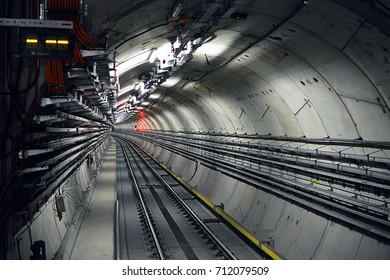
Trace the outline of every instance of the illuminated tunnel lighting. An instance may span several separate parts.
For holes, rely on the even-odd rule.
[[[31,44],[37,44],[38,43],[38,39],[34,38],[27,38],[26,41],[26,43]]]
[[[50,39],[46,39],[45,42],[47,44],[57,44],[57,40]]]
[[[68,45],[69,43],[69,41],[67,40],[58,40],[57,43],[63,45]]]

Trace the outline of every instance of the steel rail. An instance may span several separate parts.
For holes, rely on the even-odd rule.
[[[151,135],[155,138],[157,134],[160,140],[164,137],[177,139],[180,138],[188,139],[197,142],[207,142],[221,146],[220,145],[244,148],[262,151],[268,151],[273,154],[275,153],[284,155],[287,154],[295,156],[301,156],[305,158],[328,160],[333,160],[339,162],[380,168],[390,170],[390,158],[376,157],[369,155],[359,155],[341,152],[337,152],[323,151],[316,149],[311,150],[309,149],[297,148],[267,144],[243,142],[241,141],[233,141],[217,139],[194,137],[190,137],[186,135],[178,134],[180,135],[157,132],[150,133],[146,132],[142,132],[143,135]],[[134,133],[128,133],[126,134],[134,135]]]
[[[277,167],[282,170],[295,172],[297,174],[302,174],[308,178],[302,178],[311,182],[313,176],[333,181],[332,188],[342,190],[340,191],[351,193],[351,195],[357,195],[357,192],[351,190],[357,188],[352,185],[356,184],[360,188],[366,189],[367,194],[360,192],[360,196],[375,200],[383,204],[389,203],[390,201],[385,199],[384,197],[370,195],[367,188],[370,187],[370,192],[383,191],[390,191],[389,185],[380,183],[375,180],[370,180],[370,178],[364,177],[360,179],[346,175],[344,172],[335,172],[324,170],[324,168],[316,168],[296,160],[292,163],[289,163],[282,158],[274,157],[270,160],[269,157],[261,158],[257,154],[247,153],[244,151],[233,151],[213,146],[205,148],[199,144],[193,144],[174,139],[170,141],[187,147],[191,146],[201,150],[205,150],[218,155],[226,155],[244,160],[249,164],[255,163],[259,164],[263,164],[269,168],[273,168]],[[143,138],[154,143],[162,142],[161,138],[157,139],[152,138],[149,136],[141,136],[134,134],[134,136]],[[372,207],[379,210],[383,214],[388,212],[388,208],[373,204]],[[371,205],[371,204],[356,199],[360,204]],[[343,186],[347,184],[351,189],[350,191]],[[345,197],[345,195],[335,195],[341,198]],[[351,201],[354,199],[347,198],[347,200]],[[330,192],[332,196],[334,196],[334,192]]]
[[[235,134],[227,133],[205,132],[173,131],[168,130],[164,131],[159,131],[163,133],[167,132],[172,133],[179,133],[197,135],[207,136],[226,137],[239,138],[257,140],[269,140],[290,142],[294,142],[306,144],[328,145],[337,146],[346,146],[367,148],[390,149],[390,141],[377,141],[358,139],[345,139],[325,137],[323,138],[308,138],[305,136],[300,137],[282,136],[265,135],[251,134]]]
[[[233,254],[220,240],[206,225],[196,214],[184,201],[176,192],[161,176],[150,164],[141,154],[134,146],[135,145],[138,149],[142,151],[142,149],[136,144],[132,145],[129,141],[129,144],[144,162],[166,188],[175,198],[186,210],[197,223],[217,245],[221,251],[223,251],[225,255],[228,259],[232,260],[236,260],[236,258]]]
[[[214,158],[209,158],[204,155],[200,156],[194,153],[165,144],[159,144],[154,141],[157,145],[170,151],[190,159],[197,159],[205,165],[213,169],[253,185],[270,192],[297,202],[307,207],[314,209],[327,215],[342,220],[358,227],[368,232],[374,233],[387,239],[390,239],[390,235],[386,229],[384,230],[380,227],[376,227],[369,223],[360,220],[363,218],[370,222],[380,223],[384,227],[389,228],[390,222],[357,210],[335,201],[333,197],[326,198],[322,195],[307,192],[309,189],[305,185],[288,181],[284,179],[278,178],[268,174],[266,178],[258,175],[258,170],[249,171],[242,167]],[[355,215],[355,219],[351,218],[350,215]],[[271,186],[277,187],[277,191],[273,188]],[[333,210],[326,209],[330,206]],[[341,213],[336,213],[336,209]]]
[[[119,226],[119,202],[117,199],[115,202],[114,225],[114,242],[115,246],[114,251],[115,260],[119,260],[121,259],[120,248],[120,240],[119,231],[120,233]]]
[[[134,171],[131,165],[129,160],[128,155],[125,150],[125,144],[123,140],[118,140],[121,146],[125,159],[130,175],[131,179],[133,183],[134,190],[135,190],[140,202],[142,209],[142,211],[147,222],[147,225],[151,234],[156,250],[157,255],[160,260],[164,260],[165,258],[160,242],[158,239],[157,234],[153,226],[150,215],[147,210],[146,204],[142,195],[142,192],[140,186],[139,186],[135,176]]]
[[[186,143],[185,145],[194,147],[200,149],[219,154],[227,155],[242,159],[251,162],[255,162],[264,163],[269,166],[276,165],[281,169],[286,169],[287,167],[291,170],[295,170],[302,173],[300,174],[320,175],[323,177],[359,185],[368,186],[386,191],[390,191],[390,186],[387,184],[383,184],[376,181],[377,180],[381,181],[390,179],[390,174],[381,173],[382,177],[379,177],[379,173],[373,173],[371,177],[361,173],[361,169],[349,167],[349,170],[344,170],[342,166],[335,164],[303,159],[289,156],[289,157],[279,155],[271,154],[251,153],[253,152],[242,150],[230,150],[221,146],[222,145],[216,146],[193,143]],[[168,141],[184,145],[183,141],[174,139],[169,139]]]

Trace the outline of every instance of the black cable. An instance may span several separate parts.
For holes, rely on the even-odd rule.
[[[16,116],[22,127],[22,135],[24,136],[28,128],[28,122],[32,120],[32,116],[29,115],[17,95],[27,93],[37,85],[40,77],[40,60],[35,61],[39,64],[34,64],[32,60],[29,66],[24,58],[15,59],[12,55],[12,50],[15,49],[12,43],[13,39],[15,39],[17,34],[13,32],[10,28],[4,28],[4,62],[6,74],[4,76],[5,82],[4,91],[0,93],[1,96],[8,96],[9,103],[4,111],[3,121],[6,123],[5,132],[5,139],[10,137],[13,117]],[[0,189],[0,246],[0,259],[6,259],[9,250],[8,241],[8,237],[11,233],[12,227],[7,224],[11,216],[15,210],[16,204],[14,192],[19,190],[18,178],[15,178],[17,162],[17,154],[24,141],[24,137],[21,137],[21,141],[15,141],[11,140],[11,144],[10,151],[6,151],[4,146],[5,161],[10,157],[9,161],[11,166],[11,175],[6,178],[6,173],[2,169],[2,175],[4,175],[5,184]],[[14,9],[14,1],[9,0],[5,2],[4,16],[8,18],[15,18]],[[24,68],[29,69],[29,76],[28,83],[31,83],[25,88],[19,91],[20,83]],[[28,1],[21,1],[20,5],[17,9],[21,12],[17,12],[16,17],[26,18],[28,7]],[[33,81],[31,82],[32,71],[36,71]],[[19,138],[19,132],[15,135]],[[15,74],[13,81],[13,74]]]
[[[167,23],[160,24],[150,28],[144,31],[133,36],[126,39],[118,45],[114,47],[114,50],[120,47],[124,44],[131,40],[136,38],[140,36],[157,28],[168,25],[169,23],[170,22],[165,22]]]

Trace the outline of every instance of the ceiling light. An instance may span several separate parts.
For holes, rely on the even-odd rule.
[[[182,4],[180,0],[174,7],[172,11],[172,18],[176,18],[179,14],[182,8]]]
[[[159,99],[161,96],[161,94],[157,93],[153,93],[147,98],[152,99]]]
[[[150,55],[155,51],[153,50],[150,50],[143,52],[136,54],[138,55],[133,56],[126,60],[122,63],[117,66],[116,69],[118,73],[118,75],[120,75],[133,68],[143,64],[149,61]]]
[[[130,85],[128,86],[127,86],[121,89],[120,90],[118,94],[118,97],[121,96],[121,95],[126,93],[132,90],[133,88],[134,90],[134,85]]]
[[[169,77],[166,81],[162,83],[162,86],[167,87],[167,88],[172,87],[179,83],[180,82],[180,78],[174,77]]]

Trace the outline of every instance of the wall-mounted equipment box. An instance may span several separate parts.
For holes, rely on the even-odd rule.
[[[69,59],[73,58],[74,50],[75,39],[73,35],[67,32],[52,32],[44,31],[46,32],[33,31],[29,30],[29,31],[21,33],[19,42],[20,48],[20,55],[23,57],[37,58],[60,59]]]

